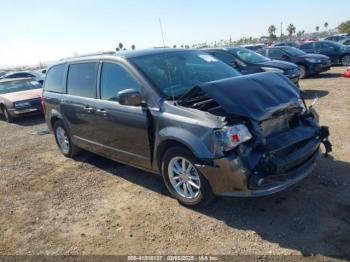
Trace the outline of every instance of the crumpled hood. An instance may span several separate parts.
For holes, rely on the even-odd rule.
[[[280,69],[287,70],[294,69],[298,67],[295,64],[288,62],[277,60],[270,60],[263,62],[257,64],[261,66],[262,66],[278,68]]]
[[[260,121],[268,118],[277,111],[285,109],[293,104],[297,104],[300,97],[300,91],[288,78],[281,74],[272,72],[264,72],[250,75],[235,77],[203,84],[198,86],[201,89],[211,98],[215,100],[227,113],[245,117],[255,120]]]

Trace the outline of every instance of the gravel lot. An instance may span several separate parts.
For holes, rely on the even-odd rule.
[[[255,254],[263,255],[276,254],[315,254],[337,258],[350,254],[350,176],[350,80],[338,77],[340,72],[345,72],[345,67],[335,67],[328,73],[301,81],[301,87],[306,93],[309,104],[316,94],[321,98],[316,106],[322,124],[330,126],[333,157],[322,159],[314,173],[295,187],[273,196],[251,199],[218,199],[207,208],[195,211],[184,207],[168,196],[163,186],[161,177],[138,170],[85,152],[74,160],[63,157],[58,151],[52,135],[39,136],[31,134],[46,125],[42,118],[33,118],[10,124],[0,121],[1,136],[0,141],[0,254],[122,254],[126,255],[145,254]]]

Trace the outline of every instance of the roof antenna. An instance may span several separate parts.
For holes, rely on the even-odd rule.
[[[160,29],[163,43],[163,47],[165,47],[165,44],[164,35],[162,23],[160,17],[159,19]]]

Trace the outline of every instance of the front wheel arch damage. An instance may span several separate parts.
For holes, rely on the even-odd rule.
[[[183,148],[190,151],[193,155],[193,152],[185,145],[184,144],[174,140],[167,140],[160,143],[157,148],[156,161],[157,166],[160,172],[162,171],[161,168],[162,162],[165,154],[167,150],[173,147],[178,147]]]

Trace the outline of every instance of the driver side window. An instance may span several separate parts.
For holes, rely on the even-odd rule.
[[[102,100],[119,101],[117,96],[118,92],[128,89],[133,89],[141,92],[141,88],[137,81],[130,74],[125,68],[120,65],[113,63],[108,63],[106,62],[102,64],[101,75],[101,82],[100,86],[101,98]]]

